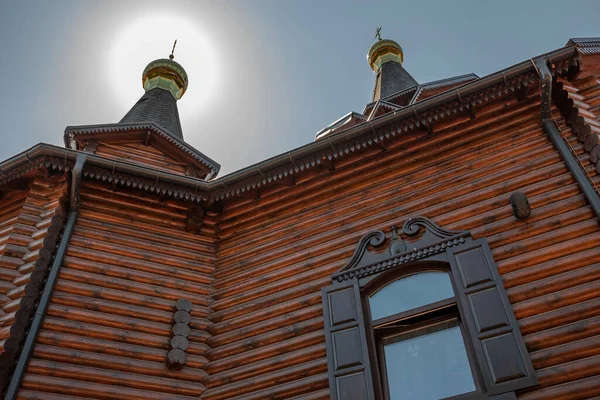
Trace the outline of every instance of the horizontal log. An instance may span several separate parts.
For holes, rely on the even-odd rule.
[[[520,240],[518,243],[494,248],[493,252],[495,261],[500,262],[505,259],[523,254],[533,250],[540,249],[564,242],[573,239],[598,232],[598,222],[593,218],[589,218],[580,222],[572,224],[557,224],[554,230],[547,232],[541,232],[534,236],[529,238]],[[507,267],[504,268],[508,271]]]
[[[88,400],[89,398],[80,397],[76,396],[69,396],[62,394],[52,394],[47,392],[19,389],[17,400]]]
[[[573,253],[560,257],[545,261],[531,267],[503,274],[502,275],[505,287],[510,288],[521,285],[525,285],[529,283],[559,274],[563,272],[583,267],[600,262],[600,255],[595,247],[594,246],[583,251]]]
[[[322,330],[323,323],[322,318],[315,318],[315,319],[303,322],[276,330],[268,333],[218,348],[208,350],[204,356],[211,361],[204,368],[210,373],[215,373],[220,371],[225,366],[229,367],[243,365],[243,360],[246,359],[250,362],[255,362],[273,355],[322,342],[324,334]],[[274,345],[260,350],[259,347]],[[235,358],[229,358],[235,355]]]
[[[294,298],[300,296],[319,291],[323,287],[328,285],[330,281],[330,276],[312,281],[306,281],[289,289],[281,290],[277,292],[243,304],[211,313],[208,318],[212,321],[216,323],[248,313],[278,304]],[[210,307],[214,306],[214,302]]]
[[[152,334],[158,336],[169,336],[171,327],[167,324],[163,324],[130,317],[121,316],[117,317],[112,314],[95,311],[86,310],[68,306],[64,306],[56,304],[50,304],[47,310],[46,315],[58,318],[62,318],[68,320],[94,324],[121,329],[134,332],[139,332]]]
[[[538,369],[564,364],[576,360],[600,354],[600,336],[597,336],[568,343],[532,353],[531,358],[535,368]]]
[[[328,380],[327,373],[323,374],[314,375],[314,376],[275,386],[248,394],[231,398],[231,400],[252,400],[267,399],[278,400],[289,399],[290,397],[299,396],[310,392],[328,387]],[[199,399],[205,399],[202,395]]]
[[[44,345],[38,345],[34,347],[33,358],[36,358],[50,361],[68,363],[76,365],[127,372],[151,376],[162,377],[184,380],[194,381],[198,382],[206,376],[205,372],[201,370],[190,368],[186,368],[177,372],[168,370],[164,364],[115,356],[109,356],[92,352],[88,352],[77,350],[66,350],[61,348]]]
[[[208,316],[211,311],[207,308],[199,305],[209,303],[209,298],[199,294],[164,287],[157,284],[153,285],[98,274],[81,271],[70,268],[71,264],[66,264],[70,266],[61,268],[60,278],[76,282],[89,283],[96,287],[96,290],[107,288],[141,294],[151,293],[156,298],[160,298],[170,301],[170,309],[172,309],[174,302],[179,298],[186,296],[192,299],[198,305],[194,310],[196,315],[202,317]]]
[[[269,307],[264,307],[254,312],[246,311],[245,315],[218,323],[214,323],[208,327],[208,331],[213,335],[220,334],[239,329],[247,326],[253,324],[307,307],[313,306],[321,303],[321,293],[316,291],[307,295],[292,299],[286,302],[279,300],[277,305]],[[208,317],[213,318],[212,315]]]
[[[575,302],[570,306],[544,313],[542,313],[525,318],[518,321],[522,333],[527,334],[539,332],[569,323],[578,321],[600,315],[599,300],[595,298],[584,302]]]
[[[76,246],[125,257],[136,258],[180,268],[206,274],[211,274],[215,268],[210,264],[210,257],[207,262],[197,262],[198,258],[186,251],[181,250],[180,254],[174,255],[164,254],[163,245],[158,243],[154,244],[150,244],[146,247],[131,246],[127,243],[121,243],[116,241],[114,237],[108,240],[85,237],[75,234],[72,238],[70,244]]]
[[[513,306],[516,318],[524,318],[549,312],[564,307],[582,303],[597,297],[600,292],[600,280],[587,282],[580,285],[568,288],[558,291],[536,298],[524,301]],[[595,267],[600,270],[600,265]]]
[[[202,399],[211,400],[222,400],[229,399],[235,396],[240,396],[246,394],[250,395],[262,389],[279,385],[302,378],[309,376],[326,373],[327,371],[327,364],[326,359],[318,359],[306,363],[287,368],[280,368],[278,371],[220,387],[208,390],[203,393]]]
[[[304,393],[298,396],[294,397],[288,400],[329,400],[330,398],[330,394],[329,389],[323,389],[314,392],[308,393]]]
[[[578,380],[560,385],[527,392],[519,395],[519,400],[577,400],[592,399],[596,396],[600,395],[600,381],[596,376],[584,379]]]
[[[142,319],[164,324],[170,324],[172,318],[172,314],[166,311],[162,311],[134,305],[88,297],[71,294],[60,291],[54,291],[51,300],[52,304],[67,306],[72,306],[93,311],[98,311],[105,314],[109,314],[115,317],[122,316],[128,317],[133,316],[138,319]]]
[[[90,285],[80,282],[76,282],[65,279],[59,279],[55,290],[60,292],[69,293],[85,297],[103,299],[126,304],[130,304],[151,309],[166,311],[170,313],[173,307],[173,301],[156,297],[107,288]]]
[[[225,370],[219,373],[213,373],[204,379],[203,384],[208,388],[212,388],[219,387],[231,382],[235,382],[255,376],[264,374],[294,365],[310,361],[311,360],[323,359],[326,355],[324,342],[316,345],[289,352],[249,364]]]
[[[150,377],[146,375],[137,374],[121,371],[113,371],[102,368],[96,368],[59,362],[54,362],[32,358],[28,364],[27,373],[39,375],[50,375],[54,377],[70,379],[97,384],[113,385],[123,388],[128,388],[153,391],[161,393],[182,395],[189,396],[199,396],[206,388],[199,383],[170,378],[165,378],[154,376]]]
[[[523,269],[564,256],[584,251],[595,247],[600,239],[600,234],[597,230],[587,235],[574,238],[554,245],[548,248],[544,248],[530,251],[526,254],[510,258],[497,262],[498,269],[502,275],[512,272],[518,269]]]
[[[517,307],[516,303],[529,299],[552,293],[557,292],[566,288],[583,284],[600,278],[600,263],[595,263],[590,265],[578,268],[529,283],[530,284],[509,288],[507,293],[512,304]]]
[[[162,348],[152,347],[145,343],[138,345],[118,342],[111,340],[99,339],[59,332],[55,332],[48,330],[42,330],[39,335],[38,343],[56,347],[62,347],[68,349],[75,349],[85,351],[91,351],[98,353],[114,356],[150,361],[159,363],[163,363],[168,352],[167,348]],[[187,373],[192,373],[196,369],[200,369],[206,364],[207,360],[203,357],[191,355],[188,358],[188,365],[193,369],[187,370]],[[196,376],[190,376],[190,380],[197,379],[201,379],[200,375]]]
[[[301,309],[263,321],[250,325],[225,333],[213,336],[206,343],[214,349],[215,349],[230,343],[242,340],[251,337],[256,337],[266,332],[272,332],[278,328],[289,326],[296,323],[316,318],[322,318],[323,308],[321,304],[316,305]]]
[[[570,342],[579,340],[600,334],[600,317],[591,317],[593,318],[584,319],[551,329],[540,332],[533,333],[524,337],[525,342],[529,351],[535,351]]]
[[[539,384],[542,387],[552,386],[570,381],[587,378],[587,377],[600,375],[600,356],[593,356],[570,362],[564,365],[555,367],[551,367],[536,371],[536,374],[538,378]]]
[[[183,268],[179,268],[172,266],[163,265],[162,263],[151,261],[152,258],[150,254],[148,260],[144,260],[144,252],[140,251],[136,251],[137,253],[136,258],[127,257],[109,253],[105,251],[98,251],[84,247],[79,247],[75,245],[71,244],[67,251],[67,255],[81,260],[85,260],[91,263],[95,261],[105,264],[124,267],[128,269],[155,274],[162,276],[175,277],[183,280],[187,280],[199,284],[195,286],[202,287],[202,284],[209,284],[212,280],[211,276],[200,271],[190,271]],[[206,292],[210,292],[209,288],[205,287]],[[76,237],[72,241],[77,242]],[[198,268],[203,269],[200,265]]]
[[[89,231],[83,230],[83,227],[92,228],[96,231],[101,231],[110,234],[117,234],[116,239],[122,238],[137,239],[154,243],[161,243],[163,246],[170,245],[176,248],[181,248],[190,250],[193,255],[196,251],[205,254],[214,254],[214,238],[187,234],[183,231],[164,228],[162,230],[155,225],[138,224],[114,223],[105,222],[99,219],[81,216],[78,220],[78,227],[84,236],[89,235]]]
[[[25,374],[22,384],[22,388],[32,391],[44,392],[48,392],[56,394],[73,395],[77,396],[83,393],[91,397],[107,399],[121,399],[125,398],[135,400],[161,400],[165,398],[165,394],[157,392],[137,389],[131,389],[118,386],[100,384],[68,379],[38,375],[30,374]],[[189,400],[197,398],[192,396],[183,396],[170,394],[168,399],[179,400]]]
[[[56,318],[49,315],[44,319],[43,330],[47,330],[86,337],[113,341],[137,345],[142,345],[165,349],[169,349],[168,336],[161,336],[145,333],[132,331],[88,323],[83,323]]]

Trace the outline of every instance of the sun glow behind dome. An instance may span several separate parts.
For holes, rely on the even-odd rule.
[[[204,109],[215,94],[218,83],[218,66],[215,47],[199,25],[181,16],[159,13],[140,17],[126,26],[116,30],[114,39],[110,49],[108,77],[117,100],[125,112],[144,92],[142,86],[142,71],[149,62],[159,58],[167,58],[171,51],[174,40],[178,40],[174,59],[183,66],[189,75],[189,87],[184,99],[178,105],[183,118],[190,116]]]

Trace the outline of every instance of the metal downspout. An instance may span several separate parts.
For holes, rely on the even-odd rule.
[[[541,117],[543,128],[560,154],[563,160],[575,178],[596,215],[600,220],[600,198],[597,194],[592,185],[585,175],[574,156],[564,141],[556,124],[551,116],[552,82],[553,78],[549,67],[547,58],[539,58],[533,61],[540,76],[541,82]]]
[[[64,230],[45,285],[35,314],[28,332],[14,372],[6,392],[5,400],[15,400],[26,368],[45,315],[54,288],[61,268],[68,244],[74,228],[77,219],[80,202],[80,188],[83,169],[87,159],[85,154],[78,153],[75,165],[72,171],[71,191],[70,200],[70,208]]]

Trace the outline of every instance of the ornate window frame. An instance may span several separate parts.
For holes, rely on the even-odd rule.
[[[407,219],[402,228],[403,239],[393,226],[390,241],[380,229],[367,233],[361,238],[351,259],[342,269],[332,275],[333,284],[322,289],[327,356],[331,400],[374,400],[383,398],[376,353],[364,298],[375,283],[409,270],[416,271],[432,263],[446,265],[455,293],[459,317],[466,327],[474,356],[470,361],[476,380],[477,391],[463,398],[474,399],[516,399],[515,390],[537,385],[537,378],[490,249],[485,239],[473,239],[469,231],[452,231],[441,228],[424,216]],[[376,252],[368,250],[384,248],[389,241],[387,250]]]

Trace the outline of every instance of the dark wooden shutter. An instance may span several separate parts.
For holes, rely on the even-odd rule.
[[[354,280],[322,288],[324,320],[331,400],[374,400],[373,384],[369,362],[369,358],[358,283]]]
[[[496,395],[524,388],[537,384],[535,373],[500,276],[486,240],[473,240],[471,245],[448,249],[448,253],[458,297],[461,317],[466,321],[484,381],[488,395]]]

